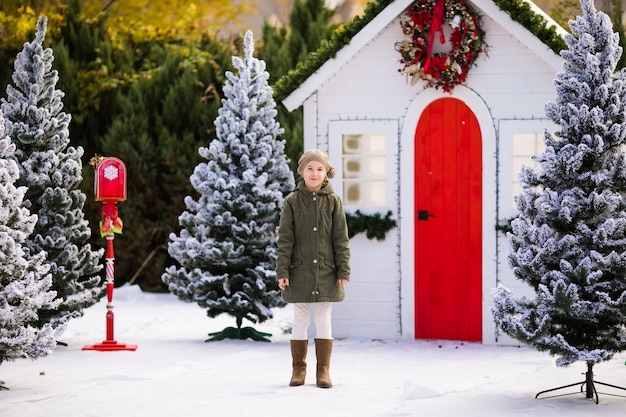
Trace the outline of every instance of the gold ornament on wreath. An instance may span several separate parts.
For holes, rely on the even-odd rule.
[[[398,71],[410,77],[410,84],[413,85],[421,79],[426,81],[428,87],[442,88],[446,92],[450,92],[457,85],[466,81],[468,71],[474,64],[479,55],[483,50],[485,32],[480,25],[480,17],[471,6],[465,0],[417,0],[408,7],[401,17],[400,24],[404,34],[409,37],[395,44],[395,48],[401,55],[400,63],[404,66]],[[452,30],[449,36],[450,51],[446,53],[441,52],[433,53],[433,45],[439,32],[438,41],[442,44],[446,43],[442,24],[448,24]]]

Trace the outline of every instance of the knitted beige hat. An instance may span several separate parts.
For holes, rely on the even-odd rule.
[[[335,168],[331,164],[327,155],[323,152],[317,149],[309,150],[304,153],[299,160],[297,170],[298,174],[302,175],[305,167],[309,162],[314,161],[318,161],[325,167],[327,176],[329,178],[333,178],[335,175]]]

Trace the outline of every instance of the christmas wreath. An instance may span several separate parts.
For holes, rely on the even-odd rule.
[[[480,26],[480,17],[465,0],[417,0],[408,7],[401,17],[400,24],[404,33],[408,38],[395,44],[395,48],[401,55],[400,61],[404,66],[398,71],[411,77],[411,86],[421,79],[427,81],[429,87],[441,88],[448,93],[457,85],[465,81],[469,70],[474,64],[476,59],[483,50],[484,38],[484,32]],[[452,29],[449,39],[451,50],[447,53],[431,53],[436,34],[439,31],[439,41],[442,45],[445,41],[442,26],[446,22]]]

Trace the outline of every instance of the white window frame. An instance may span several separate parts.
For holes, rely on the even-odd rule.
[[[329,121],[329,156],[336,169],[336,177],[330,180],[336,193],[341,197],[344,202],[346,211],[351,212],[358,210],[365,214],[372,214],[396,209],[398,202],[398,143],[399,133],[397,120],[352,120],[348,121]],[[369,134],[379,134],[385,137],[385,206],[372,206],[350,205],[346,203],[343,194],[343,157],[342,144],[344,135],[366,135]]]
[[[514,217],[519,214],[517,209],[513,204],[513,185],[514,177],[518,174],[512,172],[513,168],[513,138],[515,134],[536,134],[542,142],[546,128],[551,134],[560,128],[549,119],[513,119],[511,120],[500,120],[499,125],[499,202],[499,215],[500,219],[506,219]]]

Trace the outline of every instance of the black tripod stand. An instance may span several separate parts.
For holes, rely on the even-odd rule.
[[[594,381],[592,369],[594,364],[593,362],[587,362],[587,372],[585,373],[586,377],[585,381],[583,381],[563,386],[542,391],[536,394],[536,398],[545,393],[552,392],[563,389],[575,386],[580,385],[580,391],[582,394],[584,388],[586,398],[591,399],[597,404],[599,403],[598,393],[594,384],[598,384],[626,391],[626,388],[598,381]],[[570,395],[568,394],[561,394],[564,395]]]

